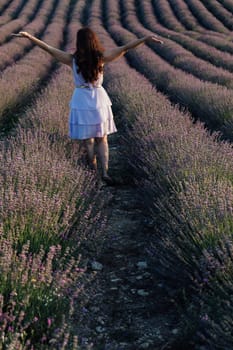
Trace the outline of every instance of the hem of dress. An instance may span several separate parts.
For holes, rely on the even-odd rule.
[[[117,130],[113,131],[106,133],[101,136],[85,137],[74,137],[70,136],[68,137],[72,140],[86,140],[92,138],[97,138],[107,136],[109,135],[117,132]]]

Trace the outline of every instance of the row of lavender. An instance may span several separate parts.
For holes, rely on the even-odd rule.
[[[88,239],[97,245],[98,235],[104,221],[101,212],[101,204],[93,175],[78,164],[82,155],[79,145],[69,140],[67,136],[67,123],[68,107],[72,86],[71,72],[68,67],[61,67],[50,84],[35,101],[32,108],[28,109],[16,130],[16,136],[2,139],[0,146],[1,151],[0,182],[0,217],[1,221],[0,232],[0,347],[6,349],[78,349],[80,344],[77,335],[72,335],[72,329],[74,304],[82,288],[82,277],[85,272],[81,265],[80,256],[83,242]],[[79,17],[85,2],[72,2],[72,16],[68,29],[69,37],[73,38],[79,24]],[[60,12],[61,20],[49,29],[54,41],[58,40],[64,25],[65,12]]]
[[[202,0],[201,2],[207,9],[210,13],[212,13],[215,18],[220,21],[220,23],[229,30],[231,31],[233,28],[233,20],[232,13],[230,12],[220,3],[218,1],[214,2],[210,0],[206,0],[204,1]]]
[[[157,12],[153,12],[153,6],[149,2],[144,1],[140,2],[137,2],[138,12],[138,20],[149,29],[156,32],[160,35],[170,39],[180,45],[187,50],[191,52],[195,56],[213,64],[214,66],[223,68],[227,70],[232,71],[232,55],[227,55],[224,51],[231,53],[233,47],[231,41],[229,41],[230,37],[226,35],[222,35],[220,36],[218,32],[212,32],[206,31],[201,34],[192,31],[181,33],[177,32],[174,27],[170,30],[165,26],[162,25]],[[206,35],[213,39],[211,42],[207,42],[208,45],[201,43],[202,39]],[[222,52],[213,48],[219,48],[224,52]],[[133,12],[137,13],[137,9],[134,8]],[[144,13],[144,17],[139,14]],[[133,4],[131,4],[132,9]]]
[[[225,85],[229,87],[229,83],[224,83],[221,77],[224,71],[216,69],[216,67],[222,68],[226,71],[232,72],[232,58],[233,46],[228,36],[221,36],[217,33],[206,31],[200,34],[200,33],[190,31],[181,33],[177,32],[175,26],[170,26],[172,30],[169,30],[166,26],[162,26],[163,22],[160,18],[161,14],[157,11],[153,12],[153,7],[150,2],[142,1],[137,1],[137,7],[132,3],[127,7],[132,14],[135,13],[135,17],[144,26],[150,30],[153,31],[166,38],[166,44],[169,44],[169,49],[164,51],[163,48],[154,48],[155,51],[175,66],[194,75],[204,80],[211,81],[216,83]],[[198,72],[197,67],[199,65],[201,72]],[[180,55],[185,56],[185,60],[180,57]],[[175,15],[170,13],[171,17]],[[212,65],[206,63],[208,62]]]
[[[202,124],[193,124],[188,115],[180,112],[177,108],[173,107],[167,99],[156,91],[146,79],[130,68],[122,61],[107,69],[107,87],[121,116],[128,125],[127,137],[123,139],[126,143],[130,163],[134,172],[134,176],[140,181],[143,201],[154,222],[154,229],[151,233],[152,242],[149,248],[154,264],[155,275],[164,278],[164,291],[182,306],[183,315],[178,326],[180,332],[167,341],[166,346],[177,344],[177,348],[214,349],[231,349],[233,342],[231,327],[233,321],[231,311],[233,304],[232,295],[232,261],[233,257],[232,234],[232,204],[233,198],[232,147],[227,143],[217,141],[215,137],[208,135]],[[96,0],[92,9],[90,25],[98,31],[106,46],[111,46],[112,42],[107,32],[103,29],[101,21],[101,1]]]
[[[186,29],[189,30],[196,30],[201,31],[205,30],[198,21],[193,15],[188,6],[183,0],[169,0],[170,8],[168,11],[171,13],[171,9],[172,10],[180,24]],[[173,27],[173,23],[171,23],[172,29]],[[169,24],[170,26],[170,22],[169,20]]]
[[[19,41],[19,39],[11,36],[12,33],[16,33],[22,29],[23,31],[27,31],[33,35],[40,37],[44,34],[49,23],[49,22],[53,20],[54,10],[55,12],[54,4],[51,2],[46,2],[38,11],[37,15],[34,20],[27,23],[21,21],[21,28],[15,28],[15,21],[10,21],[7,27],[7,31],[1,28],[1,37],[3,42],[1,48],[1,55],[0,70],[3,70],[17,61],[18,61],[27,53],[28,53],[33,46],[29,40],[23,40]],[[33,5],[30,9],[33,10]]]
[[[25,23],[31,20],[35,17],[40,6],[41,6],[42,0],[38,2],[38,0],[32,0],[28,1],[22,0],[12,0],[14,1],[9,1],[8,0],[6,4],[4,4],[3,5],[1,1],[0,10],[0,25],[3,30],[3,28],[7,28],[9,23],[12,22],[16,24],[16,23],[20,23],[24,22]]]
[[[206,28],[220,32],[228,32],[232,30],[233,23],[231,14],[233,9],[232,4],[229,0],[221,1],[220,5],[217,1],[213,2],[209,0],[205,1],[201,0],[185,0],[185,1],[194,15],[196,16],[199,21],[203,23]]]
[[[173,25],[166,27],[161,24],[165,24],[160,18],[159,9],[165,12],[163,16],[168,16],[167,13],[170,13],[169,18],[173,19],[174,15],[171,11],[165,11],[166,8],[157,8],[158,4],[153,7],[150,2],[143,1],[141,2],[137,1],[137,8],[133,7],[132,3],[129,8],[131,12],[137,14],[138,21],[140,21],[144,26],[153,31],[166,38],[166,42],[169,46],[169,48],[154,48],[156,52],[170,62],[172,65],[190,73],[204,80],[210,81],[230,87],[229,83],[225,82],[222,75],[224,71],[216,69],[216,67],[222,68],[226,71],[232,72],[232,58],[233,46],[228,36],[220,36],[219,33],[210,32],[206,31],[201,34],[191,31],[182,33],[178,33]],[[187,6],[182,10],[187,12]],[[163,3],[163,6],[167,5],[166,10],[168,5],[169,4]],[[201,69],[197,70],[197,65]],[[229,77],[233,77],[230,73]],[[207,64],[208,61],[212,64]],[[180,57],[181,55],[185,58]],[[179,2],[179,0],[174,0]]]
[[[233,13],[233,5],[231,1],[232,0],[220,0],[221,4],[229,11],[232,13]]]
[[[18,109],[26,104],[28,100],[38,88],[43,81],[48,79],[50,73],[54,65],[52,58],[38,48],[31,45],[28,39],[22,39],[16,38],[10,48],[8,44],[3,45],[3,54],[4,52],[4,47],[7,46],[8,56],[8,63],[13,60],[14,62],[14,54],[17,53],[20,55],[19,59],[16,64],[8,66],[2,73],[0,77],[0,91],[2,98],[0,104],[0,122],[2,129],[8,130],[15,121],[15,118],[9,118],[14,114],[16,117]],[[42,14],[44,9],[45,9],[49,19],[49,23],[46,17],[35,19],[27,29],[30,30],[41,31],[43,34],[42,39],[48,42],[53,42],[53,46],[60,47],[64,42],[64,29],[67,24],[67,19],[69,15],[69,11],[70,7],[62,1],[58,1],[55,8],[47,3],[45,8],[42,8]],[[22,43],[26,41],[29,51],[25,53],[25,47]],[[53,12],[54,21],[50,21]],[[7,94],[3,93],[8,90]]]
[[[26,6],[21,6],[20,2],[18,0],[16,4],[11,4],[11,6],[8,6],[5,10],[0,12],[1,15],[0,20],[1,29],[0,42],[2,43],[3,40],[9,40],[8,35],[12,33],[12,28],[14,32],[15,31],[18,31],[26,24],[30,21],[32,21],[36,16],[38,12],[41,5],[42,5],[41,1],[36,0],[32,0],[34,1],[25,2],[22,4]]]
[[[135,14],[138,13],[138,21],[141,20],[146,27],[153,31],[159,31],[162,36],[166,38],[165,43],[166,45],[159,47],[153,47],[154,51],[158,54],[173,66],[191,74],[203,80],[208,81],[231,88],[232,88],[233,71],[232,56],[226,53],[224,54],[216,49],[211,49],[207,45],[199,43],[195,39],[191,39],[185,35],[177,33],[173,31],[169,31],[165,28],[161,27],[154,19],[154,16],[149,15],[151,8],[149,2],[139,2],[138,9],[134,7]],[[194,54],[200,51],[203,51],[203,56],[199,57]],[[213,59],[210,58],[212,53]],[[188,45],[185,47],[185,42]],[[143,13],[143,15],[139,15]]]
[[[210,128],[223,131],[225,137],[232,138],[232,112],[233,108],[232,101],[232,91],[214,84],[204,82],[192,76],[172,67],[165,61],[155,54],[148,48],[144,47],[141,51],[137,50],[134,54],[130,53],[128,55],[131,64],[150,79],[152,83],[164,92],[169,95],[172,100],[181,104],[188,108],[194,116],[203,120]],[[125,12],[120,13],[118,3],[105,1],[105,9],[106,13],[115,15],[105,16],[106,20],[106,24],[108,29],[118,44],[122,44],[131,38],[136,38],[131,32],[121,27],[121,16],[125,24],[127,18],[127,28],[139,36],[147,35],[151,33],[140,25],[135,14],[135,8],[132,1],[121,3]],[[158,44],[152,44],[153,48],[157,50]]]
[[[157,2],[153,2],[155,13],[157,9],[157,11],[162,12],[161,16],[161,20],[166,27],[175,30],[182,30],[186,29],[201,32],[205,32],[208,30],[214,32],[214,31],[226,33],[229,33],[227,28],[231,30],[233,25],[232,19],[233,5],[231,1],[227,0],[221,1],[221,5],[216,2],[209,1],[201,3],[197,1],[187,0],[189,1],[179,0],[169,0],[164,2],[159,1]],[[208,7],[213,10],[213,15],[210,10],[208,12]],[[213,16],[214,12],[216,14]],[[216,18],[217,16],[219,20]]]
[[[229,33],[229,28],[231,31],[233,23],[229,12],[219,4],[214,3],[211,8],[214,10],[214,14],[209,11],[208,8],[211,3],[207,0],[203,5],[202,1],[196,0],[188,0],[183,2],[187,3],[186,10],[190,11],[194,17],[200,24],[204,28],[222,33]],[[170,5],[169,0],[161,1],[163,0],[152,0],[153,5],[156,13],[161,14],[160,17],[163,24],[170,29],[179,30],[183,29],[179,21],[176,21],[176,17]],[[216,17],[216,13],[218,13],[221,19]],[[222,19],[224,15],[224,20]]]

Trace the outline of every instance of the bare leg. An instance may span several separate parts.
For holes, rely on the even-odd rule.
[[[95,138],[97,145],[97,150],[100,160],[100,162],[102,167],[102,171],[103,177],[108,177],[108,171],[109,153],[108,142],[107,135],[103,136],[105,137]]]
[[[88,159],[90,167],[94,170],[97,170],[97,162],[94,147],[95,143],[95,139],[93,138],[88,139],[84,140],[85,145],[87,150]]]

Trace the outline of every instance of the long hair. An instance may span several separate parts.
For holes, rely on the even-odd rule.
[[[78,73],[81,72],[86,82],[92,83],[98,79],[99,73],[103,72],[103,55],[104,49],[100,43],[98,38],[96,34],[88,27],[84,27],[77,31],[76,46],[76,50],[74,54],[75,61],[77,65],[78,69]]]

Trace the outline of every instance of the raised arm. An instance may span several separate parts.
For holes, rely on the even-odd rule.
[[[72,58],[73,58],[72,54],[67,53],[63,51],[53,47],[49,45],[43,41],[26,32],[20,32],[17,34],[11,34],[14,36],[24,38],[22,37],[30,39],[32,42],[42,49],[47,52],[51,55],[57,60],[62,63],[68,65],[72,67]]]
[[[127,44],[105,52],[104,57],[104,63],[108,63],[113,61],[123,56],[127,51],[135,48],[147,42],[149,42],[151,41],[156,43],[163,44],[163,41],[159,39],[158,39],[156,35],[148,35],[150,36],[142,37],[144,38],[134,40],[128,43]]]

